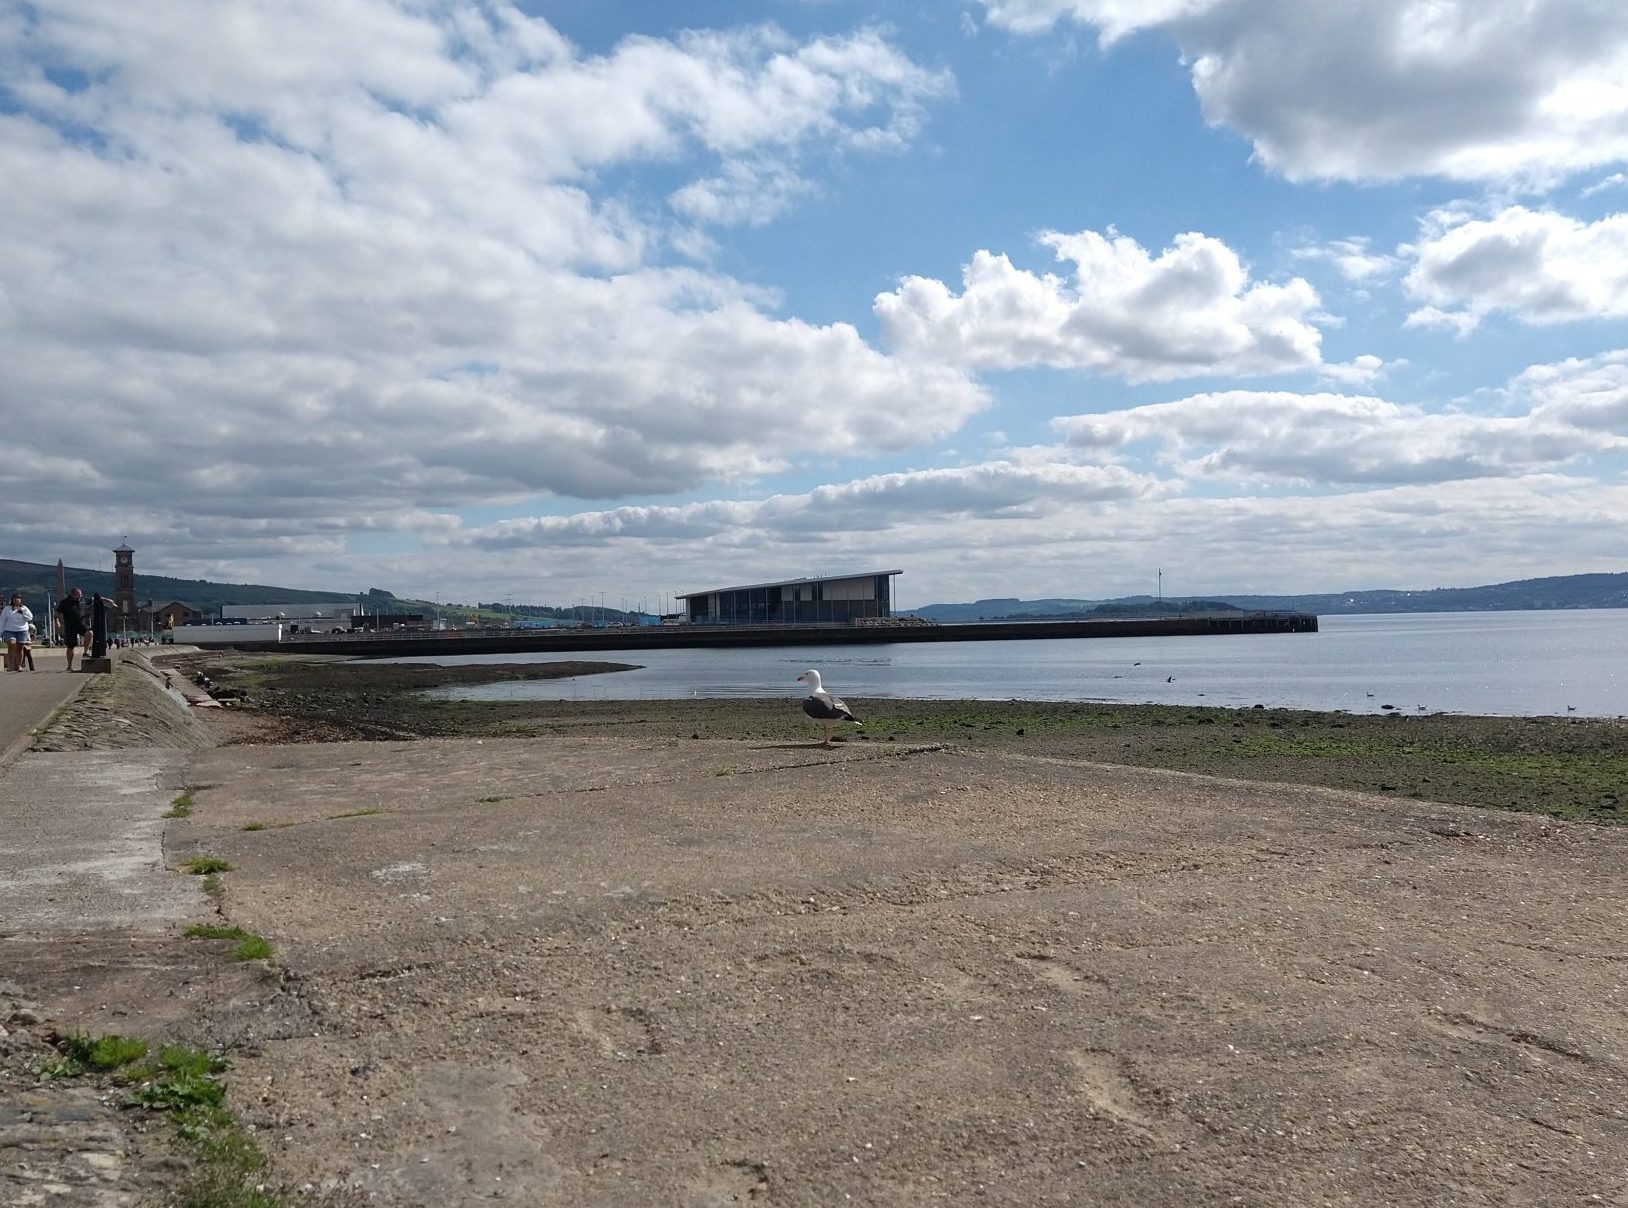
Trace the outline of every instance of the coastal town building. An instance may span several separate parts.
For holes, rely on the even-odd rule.
[[[137,607],[135,629],[152,631],[173,629],[177,626],[194,624],[202,619],[202,612],[182,601],[174,600],[158,605],[150,601]]]
[[[843,624],[892,617],[892,578],[904,572],[893,569],[811,577],[711,589],[677,596],[684,606],[685,619],[691,624]]]
[[[266,603],[247,605],[222,605],[221,619],[228,622],[321,621],[349,627],[352,614],[358,610],[356,602],[350,599],[336,599],[291,603]]]

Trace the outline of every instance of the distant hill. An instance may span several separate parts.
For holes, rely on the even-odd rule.
[[[248,584],[230,584],[143,574],[138,571],[135,576],[135,593],[138,601],[152,601],[159,604],[180,601],[208,614],[218,614],[221,606],[287,602],[295,603],[328,601],[354,594],[358,599],[367,598],[372,609],[395,599],[390,593],[375,589],[364,593],[340,593]],[[56,566],[0,559],[0,591],[21,590],[33,610],[39,611],[56,589]],[[114,572],[69,567],[64,571],[69,588],[78,586],[88,597],[97,591],[112,597],[116,586]]]
[[[1055,612],[1030,612],[1026,606],[1016,612],[985,616],[986,620],[1073,620],[1082,618],[1093,619],[1140,619],[1156,617],[1212,616],[1221,613],[1245,611],[1221,600],[1207,599],[1169,599],[1133,598],[1094,604],[1080,602],[1085,606],[1063,608]]]
[[[1248,610],[1305,612],[1325,615],[1370,613],[1621,608],[1628,607],[1628,573],[1598,573],[1530,579],[1477,587],[1404,591],[1377,589],[1302,595],[1220,595],[1200,601],[1161,601],[1148,595],[1102,600],[1053,598],[1028,601],[1016,598],[994,598],[959,604],[935,604],[907,611],[917,616],[948,623],[1000,618],[1031,619],[1078,616],[1092,612],[1177,604],[1220,604]]]

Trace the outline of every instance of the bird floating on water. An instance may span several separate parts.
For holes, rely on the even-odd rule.
[[[832,729],[839,722],[850,722],[857,726],[864,725],[852,714],[842,699],[823,689],[820,672],[810,669],[797,677],[798,682],[807,682],[809,694],[802,702],[803,711],[811,718],[822,723],[824,730],[824,746],[832,746]]]

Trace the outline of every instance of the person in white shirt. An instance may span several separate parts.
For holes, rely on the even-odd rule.
[[[5,668],[9,671],[23,671],[24,653],[29,641],[29,629],[34,616],[23,602],[21,592],[13,592],[9,602],[0,612],[0,637],[5,643]]]

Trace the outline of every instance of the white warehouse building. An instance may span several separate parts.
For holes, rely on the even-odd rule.
[[[316,621],[338,622],[348,627],[352,614],[358,609],[355,600],[339,600],[292,603],[272,603],[248,605],[222,605],[221,618],[228,621],[263,621],[274,622],[278,620],[297,622]]]

